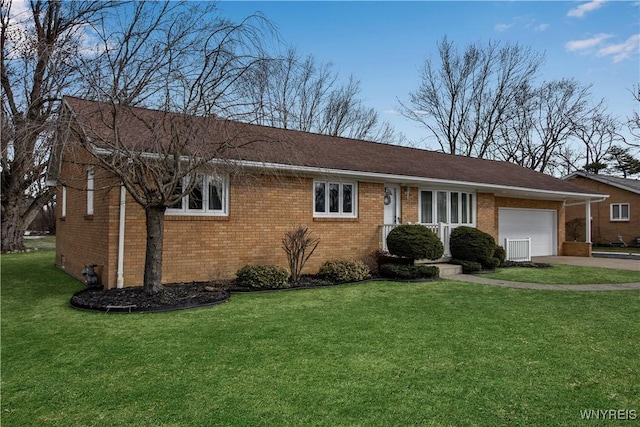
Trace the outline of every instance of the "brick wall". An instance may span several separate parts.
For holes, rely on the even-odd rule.
[[[383,184],[358,183],[358,219],[313,218],[313,178],[260,176],[252,179],[235,178],[231,180],[229,217],[181,216],[165,215],[165,233],[163,257],[163,282],[172,282],[234,277],[237,270],[246,264],[276,264],[287,268],[287,262],[281,241],[284,233],[301,225],[307,226],[320,240],[320,244],[306,265],[304,273],[315,273],[324,261],[332,259],[366,259],[380,244],[380,225],[383,221]],[[146,239],[144,211],[128,196],[126,209],[125,252],[124,281],[127,286],[142,284],[144,269],[144,258]],[[115,286],[115,276],[110,276],[109,287]]]
[[[119,191],[113,178],[94,165],[89,156],[79,148],[69,156],[75,160],[63,162],[59,179],[61,183],[57,188],[57,204],[56,227],[57,231],[56,242],[56,265],[80,280],[84,280],[81,272],[86,264],[98,264],[96,271],[104,284],[115,280],[115,272],[110,269],[117,254],[117,223]],[[94,215],[87,215],[87,169],[94,167]],[[62,185],[66,186],[66,215],[62,216]]]
[[[166,215],[163,257],[163,279],[164,283],[234,277],[237,270],[246,264],[274,264],[287,267],[287,261],[281,242],[284,233],[301,225],[309,227],[320,240],[319,246],[307,263],[304,273],[315,273],[323,262],[332,259],[367,259],[374,250],[380,247],[380,227],[384,218],[383,183],[358,182],[358,218],[313,218],[313,177],[254,175],[249,177],[235,176],[231,178],[229,216],[184,216]],[[90,163],[86,157],[79,162],[63,164],[61,180],[67,184],[67,217],[58,219],[58,237],[55,262],[77,278],[85,264],[92,263],[100,265],[98,269],[102,282],[109,288],[116,287],[120,188],[113,178],[96,171],[95,210],[91,217],[86,216],[86,170]],[[127,195],[124,258],[124,286],[140,286],[143,280],[146,239],[144,210]],[[498,239],[498,211],[499,207],[546,209],[556,209],[558,213],[558,246],[564,242],[564,210],[561,202],[501,198],[489,193],[478,193],[476,197],[477,227]],[[401,222],[418,222],[418,187],[401,189]]]
[[[582,177],[575,177],[569,181],[587,190],[610,195],[605,201],[591,204],[592,230],[592,243],[597,244],[607,244],[617,241],[617,236],[621,235],[628,245],[637,237],[640,237],[640,195],[603,183]],[[630,221],[610,221],[610,207],[611,203],[629,203],[630,213]],[[566,221],[580,219],[584,224],[585,214],[585,205],[580,205],[566,207]],[[585,241],[585,226],[576,228],[578,241]],[[572,232],[568,229],[567,240],[575,240]]]

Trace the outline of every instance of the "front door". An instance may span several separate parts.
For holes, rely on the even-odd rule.
[[[396,185],[386,184],[384,190],[385,191],[384,198],[384,225],[401,224],[400,213],[400,187]]]

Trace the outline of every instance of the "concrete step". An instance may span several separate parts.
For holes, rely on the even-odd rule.
[[[458,265],[446,264],[433,264],[439,268],[439,276],[444,278],[445,277],[451,276],[459,274],[462,274],[462,266]]]

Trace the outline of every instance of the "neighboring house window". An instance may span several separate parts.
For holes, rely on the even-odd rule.
[[[333,216],[356,217],[356,212],[357,188],[355,183],[351,183],[324,181],[314,181],[314,216]]]
[[[187,215],[228,215],[228,178],[214,175],[197,174],[195,184],[192,190],[177,203],[167,210],[167,214],[178,215],[182,214]],[[184,186],[189,184],[189,177],[185,177],[183,182],[179,183],[175,190],[176,194],[182,193]]]
[[[93,215],[94,211],[94,168],[89,168],[87,172],[87,215]]]
[[[66,212],[67,194],[67,190],[66,186],[62,186],[61,197],[62,197],[61,204],[61,218],[65,218],[66,216]]]
[[[612,203],[610,206],[610,221],[629,221],[630,217],[630,211],[628,203]]]
[[[474,215],[473,194],[456,191],[444,191],[420,190],[420,222],[424,224],[444,223],[459,224],[474,224]]]

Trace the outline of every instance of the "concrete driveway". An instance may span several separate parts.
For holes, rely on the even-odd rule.
[[[543,256],[541,257],[533,257],[531,261],[552,264],[560,264],[595,267],[620,269],[636,271],[639,273],[638,280],[640,283],[640,255],[637,260],[633,259],[604,258],[594,257],[581,257],[559,256]]]

